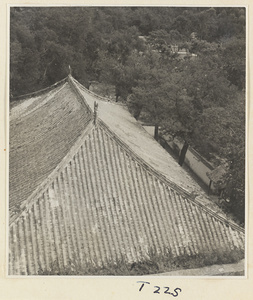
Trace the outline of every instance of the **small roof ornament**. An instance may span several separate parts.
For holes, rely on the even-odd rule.
[[[69,67],[69,75],[72,75],[72,70],[70,64]]]
[[[96,125],[97,124],[97,120],[98,108],[98,104],[95,100],[94,105],[94,124]]]

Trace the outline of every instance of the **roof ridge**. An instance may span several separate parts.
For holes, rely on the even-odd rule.
[[[229,220],[222,216],[218,215],[211,209],[207,207],[195,199],[195,197],[190,193],[183,188],[178,185],[167,178],[166,176],[159,172],[147,162],[143,159],[137,154],[123,141],[99,118],[98,119],[98,124],[108,132],[112,138],[124,148],[124,150],[128,152],[137,162],[151,173],[158,179],[160,180],[167,185],[168,185],[178,193],[179,193],[181,197],[183,195],[186,199],[190,201],[199,207],[207,213],[213,217],[221,222],[222,222],[234,229],[243,233],[245,232],[244,228],[240,227],[239,225],[235,224]]]
[[[111,102],[111,99],[110,99],[106,97],[101,96],[91,91],[78,82],[77,80],[73,78],[73,79],[76,83],[78,85],[84,90],[91,95],[100,100],[107,102]]]
[[[81,134],[69,151],[61,161],[50,174],[35,190],[21,205],[21,211],[17,214],[10,217],[10,225],[8,226],[12,226],[16,220],[24,214],[30,209],[33,204],[34,200],[39,193],[43,193],[45,191],[55,178],[57,173],[64,168],[66,163],[70,158],[74,156],[74,155],[79,149],[83,142],[84,138],[87,138],[88,135],[91,130],[95,127],[93,122],[93,118],[90,116],[86,122],[87,126],[86,127]]]
[[[61,80],[43,89],[33,92],[25,94],[19,96],[11,97],[11,98],[13,101],[25,99],[25,98],[34,96],[39,95],[40,95],[55,88],[59,86],[67,81],[68,77],[66,77]]]
[[[112,100],[112,99],[105,97],[99,95],[91,91],[85,87],[75,79],[72,77],[74,81],[79,87],[92,96],[97,99],[105,102],[110,102],[116,105],[123,106],[125,106],[125,104],[121,102],[117,102]]]
[[[66,82],[63,83],[56,86],[60,88],[57,91],[56,87],[54,90],[52,88],[49,92],[53,91],[49,96],[49,94],[43,95],[42,99],[40,99],[39,103],[33,108],[26,112],[22,111],[22,109],[21,107],[21,111],[15,111],[23,104],[21,103],[14,107],[10,110],[10,121],[12,121],[18,118],[22,117],[22,118],[26,117],[38,109],[46,103],[48,102],[60,92],[65,86]],[[28,100],[23,102],[23,103],[29,101],[29,99],[26,99]],[[37,101],[36,99],[35,101]],[[29,108],[29,105],[28,106]]]
[[[85,98],[79,90],[77,86],[76,86],[77,84],[75,79],[70,75],[68,75],[67,80],[72,88],[72,89],[76,94],[81,101],[79,102],[89,110],[87,111],[93,115],[93,112],[91,108],[87,102]]]
[[[162,174],[154,169],[150,164],[145,161],[137,154],[120,138],[110,129],[108,125],[106,125],[100,118],[98,121],[102,127],[106,129],[110,134],[124,149],[125,150],[133,156],[139,163],[147,168],[155,174],[158,179],[166,179],[171,186],[171,187],[175,187],[175,189],[177,189],[188,197],[191,197],[191,194],[183,188],[171,181]]]

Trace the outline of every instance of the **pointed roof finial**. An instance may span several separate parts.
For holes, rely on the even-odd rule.
[[[70,64],[69,67],[69,75],[71,75],[72,71]]]
[[[95,100],[94,105],[94,122],[95,126],[97,122],[97,116],[98,108],[98,104]]]

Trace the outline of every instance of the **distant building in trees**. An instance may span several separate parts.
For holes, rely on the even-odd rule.
[[[197,55],[189,52],[189,49],[183,48],[179,48],[179,46],[177,45],[171,45],[171,51],[173,54],[177,54],[180,59],[184,59],[186,57],[197,57]]]

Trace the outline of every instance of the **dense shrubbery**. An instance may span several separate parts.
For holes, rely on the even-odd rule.
[[[203,155],[209,159],[219,156],[230,163],[230,181],[225,192],[231,201],[227,208],[236,214],[240,222],[244,223],[244,182],[245,94],[245,8],[235,7],[198,8],[170,7],[19,7],[11,7],[10,32],[10,94],[15,96],[38,90],[54,83],[68,75],[70,64],[75,78],[88,87],[89,81],[93,80],[115,85],[116,99],[126,101],[131,112],[136,118],[140,117],[174,135],[180,135],[187,140]],[[186,57],[180,60],[177,54],[171,51],[171,45],[176,45],[198,56],[193,59]]]
[[[221,251],[203,253],[192,255],[185,254],[174,258],[169,252],[161,254],[158,254],[153,251],[150,252],[148,258],[138,262],[132,263],[128,263],[125,258],[115,262],[109,262],[106,266],[100,267],[90,263],[85,264],[76,258],[69,262],[68,266],[63,267],[59,267],[58,263],[54,262],[49,269],[39,269],[38,275],[104,275],[129,276],[155,274],[185,269],[199,268],[216,264],[216,265],[234,263],[244,258],[244,253],[240,250],[234,249],[229,252],[220,250]]]

